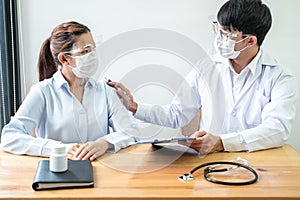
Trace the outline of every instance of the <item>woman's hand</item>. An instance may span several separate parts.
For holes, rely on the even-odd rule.
[[[78,147],[73,155],[76,160],[90,160],[92,161],[96,159],[106,152],[108,149],[113,148],[113,145],[109,143],[103,139],[99,139],[95,141],[91,141],[81,145]]]
[[[66,146],[68,157],[68,159],[72,160],[76,160],[76,159],[75,155],[81,145],[82,144],[74,143],[68,143],[70,144],[65,144]]]
[[[195,134],[196,140],[180,141],[179,143],[187,146],[197,151],[201,154],[206,154],[216,152],[224,151],[224,149],[222,141],[220,137],[221,136],[216,136],[210,133],[208,133],[204,131],[197,131]]]

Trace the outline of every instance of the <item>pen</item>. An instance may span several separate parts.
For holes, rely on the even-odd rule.
[[[105,78],[107,82],[112,82],[112,80],[107,78],[108,77],[103,77]]]

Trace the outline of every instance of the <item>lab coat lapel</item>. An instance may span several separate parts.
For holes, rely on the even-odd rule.
[[[256,81],[261,75],[262,69],[262,67],[261,60],[257,65],[254,76],[251,72],[249,73],[251,73],[248,78],[241,92],[240,93],[240,94],[236,100],[235,104],[238,104],[240,100],[241,101],[245,96],[245,94],[249,89],[250,91],[250,89]]]
[[[232,82],[230,73],[230,69],[227,67],[225,71],[225,75],[226,74],[224,79],[223,80],[223,84],[225,91],[228,96],[227,97],[229,104],[230,102],[230,107],[233,107],[235,103],[234,102],[232,87]]]

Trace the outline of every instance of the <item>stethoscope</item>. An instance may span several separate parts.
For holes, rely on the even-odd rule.
[[[208,167],[204,169],[204,178],[208,181],[218,184],[229,185],[237,185],[235,186],[242,185],[248,185],[254,183],[258,180],[258,175],[254,169],[248,166],[248,161],[239,157],[237,159],[238,162],[230,161],[224,161],[210,162],[202,164],[198,166],[193,169],[188,173],[184,174],[178,178],[179,180],[184,181],[189,181],[194,180],[194,178],[192,174],[201,168],[208,166]],[[239,167],[241,167],[251,172],[254,176],[254,178],[250,180],[239,182],[235,182],[221,181],[210,177],[210,173],[223,172],[230,171],[230,170],[238,168]],[[232,167],[219,168],[215,168],[223,164],[228,165],[232,165]]]

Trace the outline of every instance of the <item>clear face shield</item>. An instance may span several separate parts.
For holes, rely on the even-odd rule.
[[[65,54],[73,57],[79,56],[82,56],[89,53],[94,52],[96,51],[97,47],[101,46],[100,45],[100,42],[96,42],[98,43],[93,43],[85,45],[81,47],[76,47],[76,43],[74,46],[72,50],[66,52],[62,52]]]
[[[100,46],[100,42],[96,43],[93,43],[85,45],[81,47],[77,47],[74,44],[74,48],[70,51],[66,52],[62,52],[65,54],[75,59],[76,63],[76,66],[69,66],[71,67],[73,72],[77,77],[82,78],[89,78],[94,75],[97,71],[99,63],[99,59],[96,52],[98,47]]]
[[[222,29],[220,25],[217,21],[213,21],[212,24],[214,33],[217,35],[219,34],[221,38],[222,39],[224,40],[237,38],[240,35],[236,33],[231,33]],[[242,34],[241,36],[245,37],[250,36],[250,34]]]

